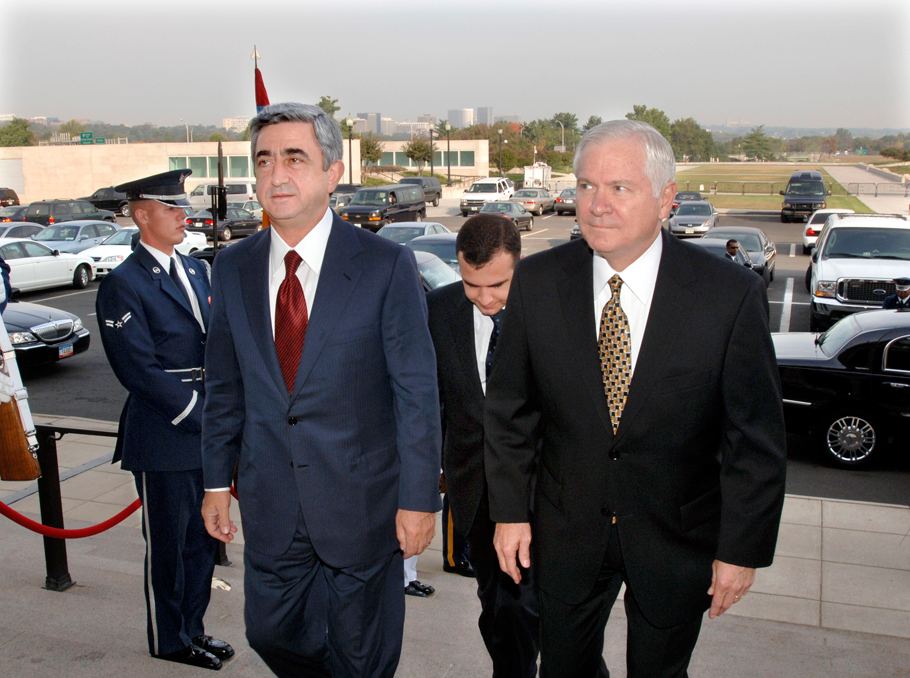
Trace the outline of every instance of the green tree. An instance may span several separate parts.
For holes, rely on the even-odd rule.
[[[773,156],[771,140],[764,132],[764,125],[760,125],[751,129],[750,133],[745,136],[743,140],[743,152],[748,156],[756,158],[760,160],[770,160]]]
[[[379,135],[371,133],[365,133],[360,138],[360,153],[361,161],[369,173],[369,166],[378,164],[381,159],[384,152],[384,146]]]
[[[701,127],[692,117],[685,119],[680,119],[673,122],[670,128],[670,135],[669,139],[677,160],[707,161],[713,156],[714,148],[714,141],[712,135]]]
[[[414,136],[408,143],[403,146],[402,151],[410,160],[417,163],[419,175],[423,177],[423,167],[426,163],[430,162],[432,154],[435,149],[435,143],[432,148],[428,137]]]
[[[316,105],[324,111],[330,118],[334,119],[335,114],[340,108],[337,104],[338,99],[333,99],[328,96],[322,96]]]
[[[80,123],[75,120],[71,120],[60,125],[59,132],[64,133],[69,133],[73,137],[78,137],[83,132],[88,131],[85,125]]]
[[[30,146],[36,145],[34,134],[30,131],[28,120],[14,117],[10,122],[0,128],[0,147],[7,147]]]
[[[633,105],[633,112],[626,114],[626,118],[632,120],[638,120],[650,124],[658,130],[668,140],[671,134],[669,117],[663,111],[655,108],[649,108],[644,105]]]
[[[602,124],[603,120],[600,116],[595,116],[591,115],[587,122],[582,129],[583,132],[586,132],[591,129],[598,125]]]
[[[251,141],[251,123],[248,123],[248,124],[242,135],[241,140],[244,141]]]
[[[838,139],[838,145],[844,149],[850,149],[853,145],[853,136],[851,132],[844,128],[838,128],[836,131],[834,136]]]
[[[838,150],[839,140],[837,136],[831,136],[824,139],[822,143],[822,152],[830,156],[834,154]]]
[[[226,136],[218,132],[214,132],[214,133],[210,135],[208,141],[213,142],[224,142],[230,140]]]

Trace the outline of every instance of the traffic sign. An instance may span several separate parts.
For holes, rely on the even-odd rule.
[[[106,143],[106,139],[103,137],[98,137],[100,138],[96,138],[94,141],[95,144],[104,144]]]
[[[81,132],[80,135],[80,140],[82,145],[89,144],[93,144],[93,132]]]

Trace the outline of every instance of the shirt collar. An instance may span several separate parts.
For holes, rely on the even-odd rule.
[[[141,240],[138,243],[144,247],[166,271],[170,272],[170,263],[171,259],[176,257],[176,254],[172,257],[153,247]]]
[[[643,254],[619,274],[623,282],[623,288],[627,288],[643,305],[649,307],[653,296],[662,252],[662,234],[658,234],[655,240]],[[617,273],[599,253],[593,252],[593,278],[595,299],[608,284],[609,279]]]
[[[320,273],[333,220],[331,209],[327,209],[323,217],[311,231],[293,248],[285,242],[275,228],[271,226],[270,269],[271,276],[282,269],[285,255],[292,249],[296,251],[314,274],[318,277]]]

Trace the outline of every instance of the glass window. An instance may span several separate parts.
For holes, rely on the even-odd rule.
[[[171,171],[181,169],[187,169],[187,157],[169,157],[169,168]]]
[[[463,167],[468,166],[475,166],[475,155],[474,151],[460,151],[460,161],[458,164]]]
[[[443,164],[444,163],[443,158],[443,152],[441,151],[436,151],[434,154],[434,164],[435,166],[439,166]]]
[[[229,177],[249,177],[249,158],[246,156],[231,156],[228,158],[229,162]]]
[[[82,228],[80,235],[80,239],[86,237],[90,238],[94,238],[98,237],[98,230],[94,224],[89,224]]]
[[[26,217],[45,216],[49,214],[49,204],[33,204],[28,207],[26,213]]]
[[[72,203],[71,208],[72,206],[72,215],[80,215],[84,214],[83,203]],[[55,210],[55,214],[59,214],[59,211]]]
[[[898,371],[910,373],[910,337],[903,337],[890,343],[886,349],[885,354],[885,369],[889,371]]]
[[[212,178],[218,178],[218,156],[213,156],[208,158],[208,165],[209,169],[208,176]]]
[[[384,152],[379,163],[380,165],[385,166],[395,165],[394,158],[394,152]]]
[[[406,167],[411,166],[411,162],[409,158],[402,152],[395,152],[395,165]]]
[[[25,249],[28,257],[38,257],[53,256],[53,251],[47,247],[33,242],[24,242],[20,245]]]
[[[3,246],[0,250],[0,254],[4,260],[10,260],[23,258],[24,254],[20,249],[18,244],[13,243]]]
[[[204,196],[206,193],[206,187],[204,184],[195,187],[189,195],[196,196]]]
[[[113,226],[105,224],[96,224],[95,226],[98,232],[99,236],[106,236],[111,234],[115,232],[115,230]]]
[[[206,157],[188,157],[189,164],[189,168],[193,173],[192,177],[205,178],[207,175],[207,161]]]

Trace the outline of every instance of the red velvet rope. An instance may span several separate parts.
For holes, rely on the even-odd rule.
[[[111,528],[124,520],[141,506],[141,500],[137,498],[132,504],[116,515],[109,519],[96,525],[84,528],[71,530],[49,527],[25,517],[12,509],[4,503],[0,501],[0,514],[8,518],[23,527],[47,537],[62,539],[77,539],[96,535]]]

